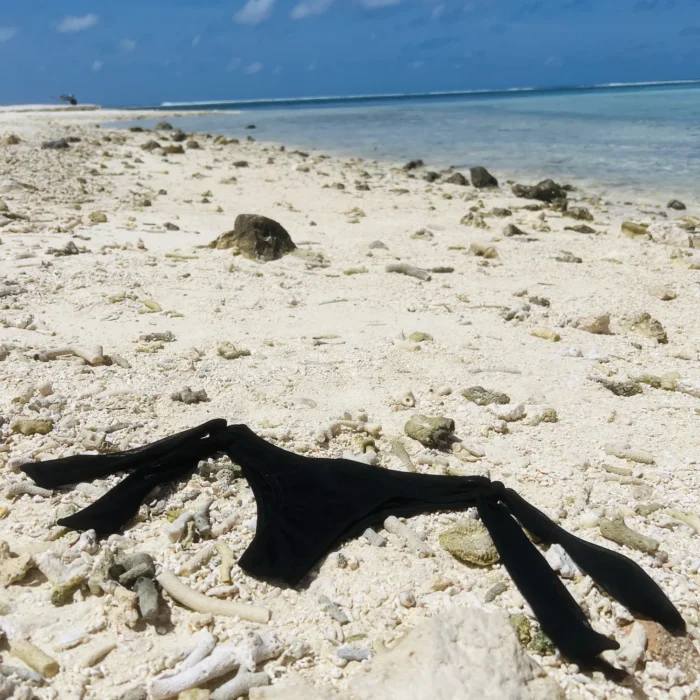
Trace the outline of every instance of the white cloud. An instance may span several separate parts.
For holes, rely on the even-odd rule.
[[[123,39],[120,43],[120,48],[124,51],[128,51],[126,52],[132,51],[136,48],[137,42],[133,40],[129,39]]]
[[[255,62],[246,67],[245,72],[250,75],[255,74],[259,72],[264,68],[263,64],[259,62]]]
[[[95,72],[99,72],[102,68],[104,64],[101,60],[94,60],[92,66],[92,71]]]
[[[200,35],[197,35],[193,37],[192,42],[192,48],[195,48],[200,43],[201,37]]]
[[[68,16],[61,20],[57,28],[58,31],[63,33],[84,31],[93,27],[98,23],[99,19],[98,15],[92,13],[81,17]]]
[[[334,0],[303,0],[293,8],[290,14],[291,19],[300,20],[315,15],[320,15],[326,12],[329,7],[333,4]]]
[[[229,63],[226,68],[227,72],[232,72],[238,69],[241,65],[241,59],[239,58],[233,58]]]
[[[16,35],[18,31],[16,27],[0,27],[0,43],[6,42],[12,39]]]
[[[268,19],[274,9],[275,0],[247,0],[246,4],[232,18],[240,24],[256,25]]]

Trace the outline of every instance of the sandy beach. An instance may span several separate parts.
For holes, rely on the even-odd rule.
[[[245,644],[253,632],[274,636],[279,647],[254,669],[271,686],[251,691],[250,698],[314,697],[361,700],[384,657],[399,653],[402,638],[437,615],[477,609],[528,627],[515,654],[533,663],[494,698],[700,698],[700,313],[700,201],[628,201],[610,191],[602,198],[577,190],[517,190],[492,171],[500,187],[474,187],[475,173],[430,173],[430,162],[415,167],[287,150],[245,129],[234,140],[196,133],[177,140],[177,113],[93,112],[0,112],[0,538],[1,567],[25,567],[0,585],[0,664],[27,669],[12,642],[26,639],[58,663],[58,671],[40,682],[1,671],[12,698],[136,700],[157,695],[151,680],[180,663],[209,633],[221,644]],[[226,458],[201,465],[195,474],[152,495],[124,534],[100,540],[58,527],[55,520],[87,505],[119,480],[117,476],[53,492],[37,489],[18,467],[27,462],[136,447],[216,417],[245,424],[280,447],[310,456],[349,457],[385,468],[437,474],[478,474],[502,481],[572,533],[633,559],[659,584],[687,621],[689,635],[671,639],[657,623],[638,620],[553,551],[546,555],[598,631],[621,642],[621,652],[606,652],[606,660],[629,673],[624,683],[566,662],[538,633],[537,621],[501,564],[468,565],[443,549],[439,536],[475,513],[424,514],[405,521],[431,554],[421,557],[397,535],[377,527],[385,546],[355,537],[331,553],[299,589],[281,589],[246,576],[234,563],[227,581],[215,541],[226,543],[237,560],[254,537],[256,510],[251,488]],[[269,609],[267,625],[189,610],[162,593],[157,623],[140,621],[133,591],[116,584],[101,589],[89,584],[106,551],[143,551],[198,592]],[[285,227],[297,249],[275,261],[261,262],[211,245],[243,214],[264,215]],[[456,441],[450,450],[430,449],[406,434],[405,425],[415,415],[454,419]],[[167,530],[183,511],[196,511],[206,500],[215,537],[171,538]],[[100,123],[136,118],[172,120],[174,129],[137,131],[99,128]],[[60,601],[50,572],[79,572]],[[384,666],[386,697],[413,697]],[[419,269],[418,276],[386,271],[398,263]],[[473,387],[483,387],[490,399],[475,403]],[[204,686],[217,700],[218,678]],[[67,147],[41,148],[44,143],[61,139]],[[525,172],[517,182],[534,186]]]

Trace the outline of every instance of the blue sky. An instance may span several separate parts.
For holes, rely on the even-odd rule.
[[[47,102],[62,92],[74,92],[81,101],[113,105],[157,104],[164,101],[408,92],[700,78],[700,0],[0,0],[0,103]]]

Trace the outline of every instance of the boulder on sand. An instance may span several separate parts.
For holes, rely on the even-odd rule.
[[[566,199],[567,195],[565,190],[551,179],[547,179],[533,186],[529,186],[518,184],[513,185],[512,190],[514,195],[521,198],[534,199],[545,202],[550,202],[560,199]]]
[[[482,166],[477,166],[470,168],[470,174],[473,186],[477,188],[489,188],[493,187],[496,188],[499,186],[498,181],[487,169]]]
[[[222,249],[236,248],[240,254],[249,259],[260,262],[264,262],[276,260],[293,251],[296,247],[289,234],[278,222],[260,215],[241,214],[236,217],[233,231],[226,232],[210,244],[211,248]]]

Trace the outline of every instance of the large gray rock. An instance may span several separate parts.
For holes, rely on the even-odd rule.
[[[237,248],[241,255],[252,260],[263,262],[276,260],[293,251],[296,247],[287,231],[277,222],[266,217],[257,215],[242,214],[237,216],[234,225],[234,230],[223,234],[210,244],[211,248],[222,249]]]
[[[552,202],[555,200],[566,199],[567,195],[565,190],[551,179],[547,179],[533,186],[527,186],[519,184],[513,185],[512,190],[514,195],[518,197],[537,200],[547,202]]]
[[[478,166],[470,168],[470,174],[473,186],[477,188],[485,188],[498,187],[498,181],[487,169],[482,166]]]
[[[251,690],[249,700],[561,700],[564,693],[524,651],[515,631],[503,613],[489,613],[477,608],[456,609],[436,617],[414,629],[389,652],[374,656],[368,672],[357,671],[350,677],[348,691],[337,693],[327,686],[314,687],[292,674],[275,685]]]
[[[555,700],[563,697],[562,691],[524,651],[513,628],[503,613],[489,613],[476,608],[454,610],[436,617],[414,629],[388,653],[374,656],[370,672],[357,674],[350,680],[349,688],[352,700],[480,700]]]

